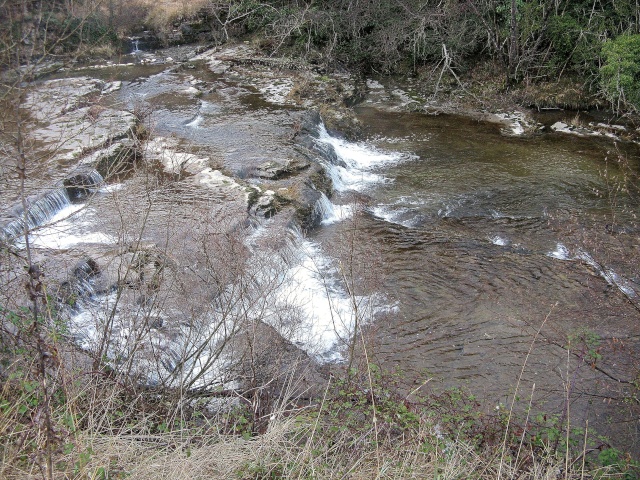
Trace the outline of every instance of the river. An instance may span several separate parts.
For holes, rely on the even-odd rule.
[[[284,269],[270,299],[295,303],[306,319],[290,337],[322,361],[338,362],[349,354],[343,349],[357,318],[370,360],[400,374],[400,387],[409,393],[427,382],[424,392],[461,386],[478,396],[487,410],[508,408],[514,395],[521,411],[531,402],[537,410],[560,415],[570,401],[574,426],[583,427],[588,417],[599,432],[618,437],[622,446],[637,450],[640,426],[633,406],[623,399],[633,392],[628,383],[637,375],[640,344],[637,197],[618,187],[640,168],[637,145],[614,145],[610,139],[571,136],[546,129],[531,137],[503,136],[499,126],[452,115],[432,115],[389,110],[365,101],[354,108],[363,130],[362,141],[350,142],[318,125],[316,145],[335,151],[335,159],[320,158],[333,181],[333,195],[318,202],[324,221],[305,235],[290,231],[277,249],[285,262],[274,268]],[[200,65],[185,71],[156,65],[117,67],[76,73],[123,80],[122,88],[105,96],[104,105],[151,106],[154,136],[235,178],[251,180],[251,166],[270,158],[291,156],[296,149],[290,131],[296,127],[298,107],[287,105],[276,81],[270,88],[258,88],[227,72],[214,72]],[[244,207],[237,189],[214,198],[188,192],[189,187],[154,189],[158,196],[146,216],[132,204],[143,205],[138,189],[149,185],[146,172],[110,181],[90,205],[66,205],[71,218],[55,217],[57,230],[40,232],[33,240],[38,247],[61,250],[77,261],[82,243],[114,246],[142,217],[146,218],[144,241],[165,242],[177,265],[202,261],[179,256],[176,241],[187,251],[195,241],[188,237],[203,212],[217,223],[236,223]],[[81,341],[87,347],[98,329],[95,310],[113,311],[113,292],[94,293],[92,300],[74,310],[75,329],[88,328]],[[282,228],[276,216],[243,229],[247,251],[237,258],[259,258],[270,229]],[[165,318],[183,307],[170,299],[145,318]],[[109,198],[119,204],[116,217],[96,212]],[[227,201],[235,206],[232,213],[211,205]],[[131,327],[122,328],[120,343],[127,343]],[[203,238],[214,233],[194,229]],[[131,303],[147,308],[139,298]]]
[[[333,252],[339,243],[343,259],[349,257],[357,264],[353,275],[370,288],[383,290],[395,308],[391,313],[376,318],[369,330],[370,358],[390,369],[398,369],[408,392],[430,379],[440,388],[465,387],[484,400],[488,408],[509,408],[518,383],[517,402],[523,411],[530,400],[537,411],[561,413],[569,395],[574,423],[583,427],[587,418],[601,430],[635,443],[638,433],[635,416],[619,395],[629,391],[612,378],[628,380],[638,366],[638,308],[637,225],[638,199],[616,190],[626,181],[627,169],[638,170],[638,149],[623,145],[617,153],[609,141],[545,133],[530,138],[504,137],[497,126],[458,117],[384,112],[371,105],[356,108],[367,138],[363,145],[388,159],[375,167],[361,162],[363,174],[353,186],[360,194],[339,193],[333,200],[361,213],[355,218],[318,229],[310,236]],[[617,154],[632,162],[621,169],[616,160]]]

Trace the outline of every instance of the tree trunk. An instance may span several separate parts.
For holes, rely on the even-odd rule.
[[[511,0],[510,36],[509,51],[508,77],[507,86],[509,86],[515,82],[518,59],[518,36],[517,13],[517,0]]]

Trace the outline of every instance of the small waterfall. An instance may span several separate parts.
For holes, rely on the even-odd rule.
[[[27,200],[27,210],[26,217],[22,207],[16,208],[15,219],[11,221],[3,227],[0,227],[0,237],[8,242],[23,235],[26,225],[27,230],[31,230],[45,223],[49,220],[57,213],[64,208],[70,206],[71,202],[66,188],[61,187],[35,198]]]
[[[78,295],[84,298],[91,298],[96,293],[93,281],[94,277],[99,274],[99,268],[96,262],[92,259],[86,259],[79,262],[73,270],[73,275],[75,279],[75,288]]]
[[[339,158],[337,153],[331,141],[332,137],[327,132],[323,125],[319,125],[320,134],[315,144],[316,149],[329,164],[339,166],[346,168],[347,165],[343,159]]]
[[[315,148],[324,160],[327,171],[333,182],[334,189],[340,192],[351,190],[359,191],[371,184],[378,183],[384,181],[384,177],[371,171],[377,168],[398,163],[404,157],[399,153],[385,153],[367,145],[350,142],[330,135],[322,123],[318,127],[318,136],[315,142]]]
[[[321,192],[319,198],[314,207],[313,217],[318,219],[323,224],[331,224],[345,219],[351,216],[352,212],[351,206],[347,205],[334,205],[325,194]]]
[[[132,47],[132,54],[136,54],[140,52],[141,51],[139,48],[139,38],[133,38],[131,39]]]
[[[313,216],[320,219],[321,223],[331,219],[335,218],[334,206],[325,194],[321,192],[320,197],[316,203],[314,209]]]

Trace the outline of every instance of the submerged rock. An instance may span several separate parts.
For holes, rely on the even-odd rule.
[[[555,132],[575,135],[584,137],[587,136],[600,136],[607,137],[614,140],[621,140],[623,137],[629,139],[628,131],[623,125],[613,125],[601,123],[596,123],[592,122],[587,125],[568,123],[559,121],[551,125],[550,129]]]
[[[210,162],[209,158],[189,153],[178,151],[176,142],[165,138],[158,137],[147,142],[145,152],[145,157],[147,161],[156,161],[161,164],[165,172],[177,176],[192,175],[196,175],[209,166]]]
[[[503,124],[504,126],[500,131],[504,136],[514,137],[529,136],[535,133],[541,127],[526,114],[520,111],[514,111],[514,112],[494,114],[498,122]]]

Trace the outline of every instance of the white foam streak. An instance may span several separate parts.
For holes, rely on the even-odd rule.
[[[495,235],[491,237],[490,236],[490,240],[494,245],[499,246],[506,246],[510,243],[509,240],[499,236],[500,235]]]
[[[189,127],[194,128],[200,125],[204,119],[204,118],[202,115],[198,114],[194,119],[184,125],[187,127]]]
[[[114,184],[106,185],[99,190],[100,193],[110,193],[118,191],[123,189],[125,184],[121,183],[116,183],[118,184]]]
[[[557,243],[556,248],[554,251],[550,252],[547,253],[548,256],[554,258],[561,260],[571,260],[572,258],[566,246],[561,243]]]
[[[385,221],[386,222],[410,228],[414,227],[417,219],[417,215],[411,215],[409,220],[402,220],[402,217],[412,213],[411,209],[404,207],[398,207],[394,205],[377,205],[371,209],[371,213],[375,216]]]
[[[378,168],[398,163],[403,156],[399,153],[387,153],[381,152],[370,146],[365,144],[351,142],[331,136],[322,123],[319,127],[319,135],[318,142],[324,143],[331,146],[339,159],[344,165],[326,165],[333,182],[334,189],[340,192],[350,190],[361,190],[370,184],[385,181],[384,177],[371,171]]]
[[[613,270],[598,262],[587,252],[581,249],[578,250],[575,256],[572,256],[567,247],[559,242],[555,251],[547,254],[548,256],[562,260],[578,260],[582,261],[594,269],[608,284],[616,287],[624,294],[629,297],[636,297],[638,293],[633,286],[632,282],[621,276]]]
[[[341,192],[352,190],[359,191],[363,190],[369,184],[381,182],[384,179],[379,175],[361,170],[353,169],[347,169],[339,165],[330,165],[328,168],[328,172],[332,180],[334,190]]]
[[[46,225],[35,230],[30,235],[30,242],[32,246],[41,248],[56,249],[66,249],[79,244],[98,243],[103,243],[107,244],[116,242],[115,237],[103,233],[88,231],[94,227],[89,221],[82,221],[83,214],[89,213],[85,204],[72,204],[57,213]]]
[[[637,293],[633,287],[630,281],[620,276],[614,271],[600,264],[594,260],[592,256],[583,250],[579,250],[575,258],[583,261],[589,265],[602,277],[606,280],[609,285],[615,286],[628,297],[636,297]]]

